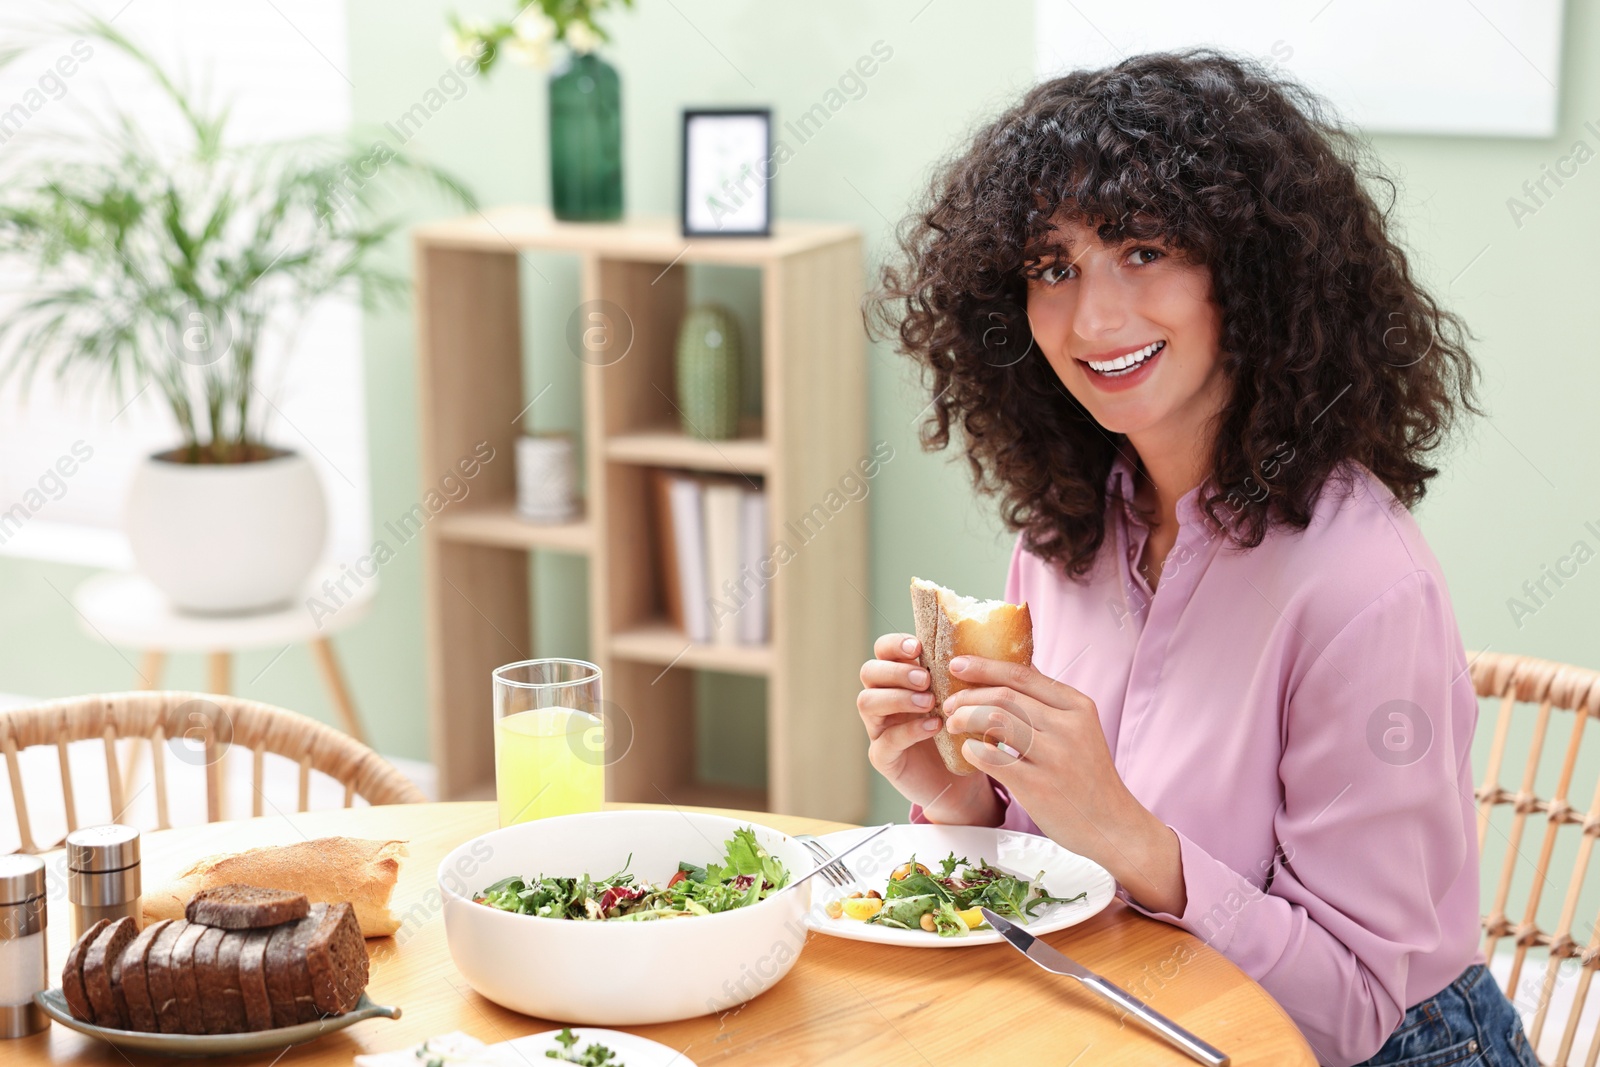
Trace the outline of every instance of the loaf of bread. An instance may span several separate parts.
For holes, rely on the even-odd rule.
[[[919,662],[929,672],[935,712],[945,719],[943,703],[950,695],[972,686],[950,675],[949,662],[957,655],[971,655],[1017,663],[1032,663],[1033,648],[1031,617],[1026,603],[1016,606],[1001,600],[979,600],[957,594],[934,583],[915,577],[910,585],[916,633],[920,648]],[[983,741],[980,735],[952,735],[943,725],[933,738],[946,768],[959,775],[971,774],[975,769],[961,754],[961,745],[969,736]]]
[[[73,1017],[101,1026],[160,1033],[215,1034],[243,1032],[315,1021],[355,1009],[369,979],[369,961],[354,907],[347,902],[309,904],[304,897],[247,886],[231,886],[229,892],[208,898],[211,905],[224,904],[220,917],[232,924],[249,917],[256,924],[246,929],[185,920],[157,920],[140,933],[131,918],[94,924],[67,955],[61,984]],[[272,912],[299,916],[273,924],[264,923],[262,915]]]
[[[389,906],[399,870],[399,860],[407,854],[406,841],[329,837],[279,846],[260,847],[234,854],[212,855],[193,864],[172,883],[146,892],[143,899],[144,922],[197,918],[186,914],[186,903],[197,894],[232,883],[304,895],[310,903],[351,903],[363,937],[390,936],[399,929],[399,920]]]

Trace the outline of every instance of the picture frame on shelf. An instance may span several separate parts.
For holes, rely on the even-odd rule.
[[[682,159],[680,215],[681,232],[684,237],[771,236],[772,121],[770,108],[685,108],[682,120]]]

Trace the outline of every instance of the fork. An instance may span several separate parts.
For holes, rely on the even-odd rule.
[[[859,884],[846,866],[836,858],[826,846],[815,835],[801,834],[795,836],[795,840],[801,842],[823,866],[820,870],[823,877],[836,887],[840,888]]]

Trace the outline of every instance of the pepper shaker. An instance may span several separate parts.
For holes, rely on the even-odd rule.
[[[46,885],[44,862],[34,855],[14,854],[0,857],[0,1039],[20,1038],[41,1031],[49,1024],[49,1018],[32,997],[48,988]]]
[[[75,830],[65,838],[69,873],[69,898],[72,905],[71,934],[73,945],[100,919],[114,921],[123,917],[133,918],[136,929],[143,926],[139,830],[119,824],[107,824]]]

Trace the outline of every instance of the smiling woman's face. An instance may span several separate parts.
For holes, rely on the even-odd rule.
[[[1034,339],[1065,387],[1107,431],[1126,434],[1139,447],[1197,447],[1207,419],[1220,408],[1226,388],[1219,350],[1221,311],[1211,298],[1211,277],[1208,268],[1190,263],[1159,243],[1131,241],[1113,246],[1102,244],[1092,227],[1074,221],[1056,226],[1054,250],[1045,253],[1027,283],[1027,314]]]

